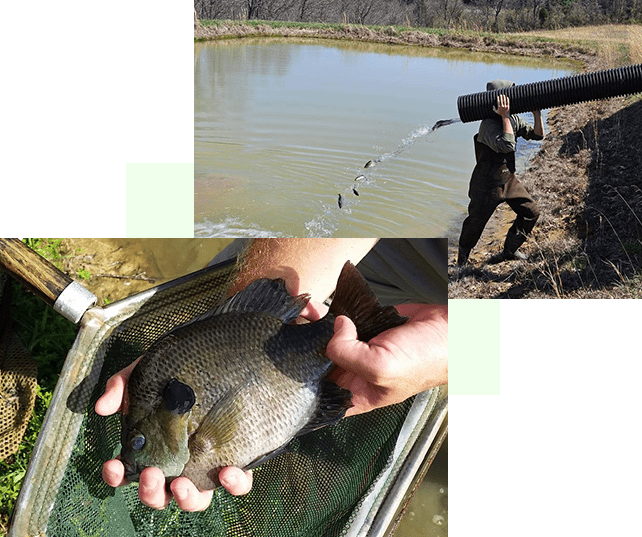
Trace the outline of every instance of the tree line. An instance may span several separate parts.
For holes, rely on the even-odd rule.
[[[523,31],[535,29],[556,29],[561,27],[611,23],[642,22],[642,0],[195,0],[196,13],[200,19],[269,20],[377,25],[398,25],[496,31]]]

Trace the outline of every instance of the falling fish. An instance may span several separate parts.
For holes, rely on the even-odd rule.
[[[356,176],[354,180],[357,181],[361,181],[366,179],[366,176],[362,174],[360,174]]]
[[[453,119],[445,120],[440,120],[435,123],[431,129],[431,131],[434,131],[444,126],[447,126],[457,122],[458,122],[462,121],[458,118]]]
[[[354,188],[352,189],[354,194],[357,196],[359,196],[359,192],[358,192],[356,187],[352,187]]]
[[[341,209],[343,205],[343,198],[341,194],[339,192],[338,197],[338,207]]]
[[[365,164],[364,168],[369,168],[375,166],[375,165],[377,161],[370,160]]]
[[[367,341],[386,330],[403,324],[407,319],[398,315],[394,307],[382,307],[357,269],[348,261],[342,269],[328,314],[316,323],[292,324],[309,301],[309,295],[289,296],[282,280],[258,279],[216,308],[174,329],[151,346],[134,368],[127,386],[127,406],[122,418],[122,459],[127,480],[137,481],[141,470],[150,466],[161,468],[168,482],[178,476],[186,476],[202,491],[219,486],[218,474],[221,468],[232,465],[246,469],[253,468],[285,450],[291,439],[338,421],[352,404],[350,392],[325,379],[332,366],[324,351],[334,332],[334,320],[339,315],[346,315],[356,324],[359,340]]]

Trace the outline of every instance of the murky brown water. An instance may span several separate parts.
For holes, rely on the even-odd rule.
[[[226,40],[195,44],[195,236],[442,236],[464,214],[467,203],[467,187],[474,161],[472,140],[479,123],[449,125],[430,134],[430,128],[439,120],[458,117],[456,102],[458,95],[482,91],[487,81],[499,77],[523,83],[563,76],[570,72],[568,67],[545,60],[413,47],[311,40],[271,39]],[[375,167],[363,169],[368,160],[381,160]],[[338,205],[338,194],[342,196],[342,209]]]

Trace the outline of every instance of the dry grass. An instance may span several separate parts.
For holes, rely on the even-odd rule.
[[[537,31],[529,32],[525,35],[549,38],[559,41],[580,42],[597,46],[605,60],[612,65],[618,63],[617,59],[624,54],[623,60],[632,64],[642,63],[642,26],[636,25],[602,25],[571,28],[551,31]]]
[[[642,176],[639,171],[642,167],[642,101],[638,95],[563,107],[549,115],[550,134],[546,138],[539,153],[521,178],[537,201],[542,215],[530,238],[522,249],[529,254],[529,261],[489,265],[485,260],[501,248],[504,231],[514,216],[509,210],[496,213],[491,231],[476,258],[471,256],[477,266],[461,271],[451,266],[451,283],[449,291],[450,298],[642,298]],[[605,69],[642,61],[642,28],[635,26],[607,26],[569,29],[554,32],[537,32],[538,36],[571,42],[582,42],[600,52],[597,56],[585,64],[589,70]]]

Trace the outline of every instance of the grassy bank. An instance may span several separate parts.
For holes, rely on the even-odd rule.
[[[597,46],[590,41],[561,42],[549,36],[520,34],[499,34],[486,32],[458,31],[439,28],[417,28],[399,25],[389,26],[369,26],[346,24],[304,23],[253,20],[247,21],[213,20],[205,20],[195,24],[195,41],[251,37],[310,37],[322,39],[332,39],[392,44],[434,47],[452,47],[478,51],[494,52],[534,56],[547,56],[583,60],[597,54]]]
[[[529,255],[528,261],[506,262],[493,265],[487,261],[502,248],[504,236],[514,217],[511,210],[503,206],[496,212],[471,256],[472,265],[460,271],[454,265],[458,228],[451,237],[450,267],[451,281],[449,290],[451,298],[625,298],[642,296],[642,181],[639,171],[642,167],[642,103],[638,95],[568,106],[550,111],[545,139],[538,154],[520,178],[539,204],[542,215],[532,235],[522,249]],[[576,62],[581,70],[598,70],[642,62],[642,27],[638,25],[613,25],[519,34],[503,34],[411,28],[406,26],[371,27],[339,24],[325,25],[259,21],[206,21],[195,26],[195,40],[253,37],[308,37],[430,47],[450,47],[479,52],[571,59]]]

